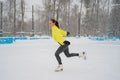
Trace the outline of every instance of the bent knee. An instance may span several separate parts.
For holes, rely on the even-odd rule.
[[[55,55],[56,57],[60,55],[59,54],[58,52],[55,52]]]
[[[70,55],[66,55],[67,58],[68,56],[68,58],[72,56]]]

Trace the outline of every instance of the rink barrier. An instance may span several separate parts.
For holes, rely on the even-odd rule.
[[[0,44],[11,44],[17,41],[18,40],[35,40],[46,39],[50,39],[50,37],[37,38],[33,37],[27,38],[29,37],[1,37],[0,40]],[[86,37],[90,40],[95,41],[107,41],[108,40],[113,41],[120,40],[120,37]],[[79,38],[80,40],[80,37]]]
[[[18,40],[34,40],[47,39],[51,39],[46,37],[47,38],[38,38],[30,37],[32,38],[22,37],[1,37],[0,40],[0,44],[12,44]]]
[[[34,38],[29,38],[29,40],[35,40],[46,39],[51,39],[46,37],[47,38],[36,38],[32,37]]]
[[[120,40],[120,37],[89,37],[90,40],[97,41],[106,41],[110,40],[113,41]]]
[[[14,40],[13,38],[0,38],[0,44],[11,44],[15,41]]]
[[[13,37],[14,41],[19,40],[27,40],[27,37],[14,37],[14,39]]]

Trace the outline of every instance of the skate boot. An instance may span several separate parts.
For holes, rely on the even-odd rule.
[[[82,57],[85,61],[86,59],[86,54],[87,53],[83,52],[79,54],[79,58],[81,58]]]
[[[63,71],[63,65],[58,65],[58,66],[55,70],[55,72],[58,72]]]
[[[87,58],[86,59],[86,54],[87,53],[83,52],[83,59],[86,60]]]

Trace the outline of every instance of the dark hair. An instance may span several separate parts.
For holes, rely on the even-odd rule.
[[[56,24],[55,25],[59,28],[59,24],[58,21],[54,20],[56,19],[51,19],[52,22]]]
[[[59,29],[59,24],[57,20],[55,23],[55,24]]]
[[[56,20],[54,19],[49,19],[54,23],[56,23]]]

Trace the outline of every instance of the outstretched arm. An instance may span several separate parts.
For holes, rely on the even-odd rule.
[[[70,35],[70,32],[65,31],[61,29],[59,29],[61,34],[63,35],[61,36],[66,36]]]

